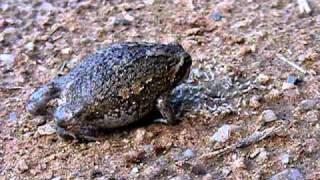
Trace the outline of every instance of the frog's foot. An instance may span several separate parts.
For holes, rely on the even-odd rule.
[[[60,94],[60,88],[56,87],[53,83],[49,83],[48,85],[44,85],[34,91],[27,102],[26,109],[29,113],[34,114],[42,114],[45,112],[47,105],[48,102],[53,99],[58,97]]]
[[[59,136],[60,137],[64,140],[76,140],[77,138],[75,134],[73,132],[67,131],[65,129],[58,126],[57,127],[57,133]]]
[[[176,116],[172,107],[170,104],[170,94],[167,93],[161,96],[157,99],[157,108],[160,112],[163,118],[157,119],[156,118],[155,122],[159,122],[167,124],[171,124],[173,125],[178,123],[178,119],[177,121]]]
[[[80,130],[76,132],[65,130],[65,129],[58,126],[57,129],[57,133],[62,139],[67,141],[70,140],[74,140],[78,142],[88,142],[97,141],[97,137],[96,137],[92,135],[93,133],[88,131],[88,129],[80,129]],[[90,131],[92,131],[91,129]]]

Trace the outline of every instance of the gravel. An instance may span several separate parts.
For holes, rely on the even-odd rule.
[[[270,179],[271,180],[285,180],[283,179],[288,180],[301,180],[305,179],[303,175],[298,169],[294,168],[289,168],[291,169],[286,169],[282,171],[277,174],[273,175]]]

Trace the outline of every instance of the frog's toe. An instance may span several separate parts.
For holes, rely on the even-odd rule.
[[[58,126],[57,127],[57,133],[59,136],[60,137],[64,140],[76,140],[77,138],[75,134],[69,131],[66,131],[65,129]]]

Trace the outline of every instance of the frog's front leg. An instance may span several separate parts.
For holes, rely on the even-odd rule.
[[[170,124],[176,124],[178,122],[174,111],[170,103],[170,94],[168,93],[166,93],[162,95],[157,99],[157,104],[156,106],[157,108],[160,112],[163,118],[164,119],[158,120],[158,121]]]
[[[81,111],[81,106],[80,106],[73,104],[64,104],[66,105],[61,105],[57,107],[54,114],[55,120],[57,127],[57,134],[62,138],[65,140],[69,140],[88,141],[96,141],[96,136],[95,138],[96,131],[97,133],[99,129],[95,127],[88,125],[82,123],[82,117],[78,116]],[[79,107],[77,108],[74,107]]]
[[[60,94],[61,90],[59,87],[55,86],[55,84],[51,82],[51,83],[42,86],[35,90],[32,94],[27,102],[26,109],[29,113],[34,114],[42,114],[46,111],[47,105],[48,102],[53,99],[57,98]]]

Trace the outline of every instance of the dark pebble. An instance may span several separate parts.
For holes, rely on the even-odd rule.
[[[299,81],[299,80],[296,76],[292,75],[289,75],[287,79],[287,83],[296,85]]]
[[[223,18],[225,17],[219,12],[214,12],[208,17],[211,19],[215,21],[219,21]]]

